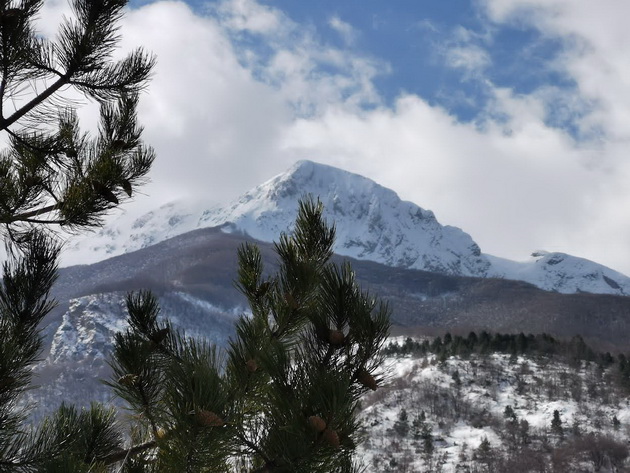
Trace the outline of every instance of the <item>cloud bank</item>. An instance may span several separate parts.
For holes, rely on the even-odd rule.
[[[297,23],[279,10],[251,0],[223,0],[197,10],[182,2],[158,1],[127,12],[122,30],[124,49],[141,45],[159,57],[154,79],[141,102],[140,114],[147,140],[159,152],[151,183],[130,211],[140,211],[186,195],[223,203],[287,168],[298,159],[310,159],[357,172],[395,190],[403,198],[435,212],[441,223],[459,226],[472,235],[486,253],[522,260],[535,250],[561,251],[585,257],[630,274],[630,160],[627,153],[630,136],[630,66],[624,46],[630,43],[630,32],[623,19],[630,17],[630,4],[622,0],[587,1],[551,0],[485,0],[478,3],[478,14],[484,24],[483,35],[456,30],[439,52],[445,66],[461,71],[463,81],[476,81],[486,97],[472,120],[462,121],[446,107],[412,93],[401,92],[393,103],[385,103],[377,87],[378,78],[393,72],[386,60],[357,49],[359,34],[347,20],[331,14],[328,27],[343,39],[343,47],[329,42],[314,26]],[[526,93],[493,81],[487,71],[493,62],[492,49],[497,33],[506,27],[534,30],[541,41],[556,41],[561,47],[545,65],[566,79],[566,85],[543,84]],[[51,2],[42,24],[51,25],[66,7],[64,2]]]

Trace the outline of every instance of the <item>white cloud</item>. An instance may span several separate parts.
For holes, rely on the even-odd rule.
[[[436,39],[434,48],[437,58],[448,67],[459,70],[463,78],[467,80],[474,79],[482,82],[485,81],[484,73],[487,68],[492,65],[492,59],[488,51],[488,44],[492,41],[492,37],[488,31],[482,32],[476,32],[462,26],[458,26],[446,32],[439,32],[436,28],[430,31],[440,34],[441,39]]]
[[[456,46],[449,48],[444,52],[445,56],[446,62],[451,68],[462,69],[465,73],[477,75],[491,64],[490,56],[486,50],[476,45],[467,45],[465,46]]]
[[[570,91],[561,91],[564,95],[556,112],[574,115],[570,118],[581,133],[583,140],[579,144],[585,156],[580,163],[591,171],[592,182],[590,187],[599,189],[596,195],[576,189],[575,203],[585,210],[582,225],[571,233],[565,230],[564,241],[570,247],[580,249],[589,256],[630,272],[630,252],[628,248],[630,220],[627,209],[630,204],[629,180],[630,162],[627,153],[630,143],[630,62],[627,55],[627,46],[630,42],[630,30],[627,26],[627,19],[630,15],[630,3],[623,0],[605,0],[597,3],[583,0],[485,0],[483,4],[488,17],[497,25],[508,24],[536,29],[546,38],[561,41],[562,51],[550,66],[567,75],[577,85]],[[547,106],[554,103],[554,96],[548,94],[544,99]],[[542,97],[550,90],[540,89],[532,94]],[[565,174],[565,180],[572,180],[572,174]]]
[[[372,59],[360,57],[321,43],[312,31],[301,28],[278,10],[264,7],[250,0],[225,0],[212,14],[197,15],[184,2],[160,1],[132,11],[124,18],[123,36],[125,50],[141,45],[157,55],[158,64],[147,94],[141,99],[140,118],[145,127],[146,141],[156,148],[158,158],[151,174],[153,183],[144,189],[150,198],[139,200],[145,206],[161,204],[183,194],[206,196],[209,201],[227,201],[291,165],[291,157],[279,151],[278,141],[296,116],[317,116],[332,104],[355,110],[379,100],[371,79],[380,72]],[[252,34],[263,47],[260,51],[239,43],[243,34]]]
[[[352,25],[344,21],[339,17],[339,16],[335,15],[330,18],[328,23],[330,27],[334,30],[340,35],[347,45],[353,45],[357,38],[358,33],[352,26]]]
[[[630,164],[627,154],[630,125],[630,68],[623,46],[630,43],[630,31],[622,23],[630,14],[627,3],[549,0],[485,0],[485,10],[496,28],[506,22],[520,22],[540,29],[543,34],[563,40],[566,47],[555,65],[577,81],[575,92],[547,86],[524,96],[486,82],[491,101],[476,123],[461,123],[446,110],[413,95],[402,95],[391,108],[383,104],[373,81],[389,68],[384,62],[325,44],[313,29],[295,23],[282,12],[250,0],[225,0],[208,15],[196,14],[182,2],[160,1],[132,11],[125,18],[122,32],[126,50],[141,44],[159,57],[155,77],[141,103],[141,120],[146,129],[146,139],[158,152],[152,184],[144,190],[150,195],[139,204],[155,206],[187,192],[223,202],[283,170],[296,159],[313,159],[364,174],[423,207],[434,210],[441,223],[462,226],[487,252],[519,259],[536,249],[558,250],[584,256],[630,273],[630,185]],[[486,37],[466,37],[462,30],[444,57],[481,81],[489,60],[484,48],[490,45]],[[548,125],[550,112],[572,116],[584,130],[601,130],[598,140],[578,141],[562,129]]]
[[[566,242],[560,237],[570,228],[576,231],[588,216],[578,199],[598,199],[599,189],[593,175],[580,162],[584,159],[583,151],[575,148],[570,138],[546,127],[541,119],[540,105],[528,99],[503,96],[502,101],[520,113],[518,118],[501,125],[493,125],[481,130],[473,124],[461,124],[445,111],[429,105],[418,97],[409,95],[400,98],[394,110],[380,109],[361,116],[344,112],[331,112],[319,120],[300,120],[287,135],[284,146],[298,157],[309,157],[350,168],[398,191],[402,197],[434,211],[442,224],[456,224],[471,233],[484,250],[505,256],[526,258],[528,251],[541,247],[557,246]]]
[[[220,2],[217,10],[222,19],[223,24],[236,31],[244,31],[262,34],[276,33],[285,26],[287,19],[277,10],[262,5],[252,0],[225,0]]]
[[[567,73],[577,84],[577,94],[594,105],[593,111],[585,119],[583,126],[601,128],[610,140],[630,140],[630,61],[628,61],[627,48],[630,38],[627,19],[630,15],[630,3],[624,0],[604,0],[599,2],[563,0],[485,0],[484,4],[490,19],[498,23],[520,23],[539,30],[545,36],[562,40],[564,45],[563,52],[556,60],[555,67]]]
[[[252,0],[222,0],[218,7],[220,22],[237,40],[242,40],[244,34],[252,34],[253,45],[243,46],[236,51],[242,61],[262,81],[277,89],[298,115],[315,115],[322,112],[328,105],[343,103],[347,106],[357,108],[379,102],[379,96],[374,87],[373,80],[376,76],[387,72],[387,65],[372,58],[356,55],[345,49],[340,49],[323,43],[314,29],[295,23],[279,10],[259,6]],[[245,26],[251,23],[259,24],[258,16],[266,17],[265,23],[271,23],[268,15],[274,15],[276,28],[254,30]],[[350,26],[338,19],[330,24],[345,34],[350,34]],[[245,20],[233,21],[244,16]],[[243,3],[249,7],[243,9]]]
[[[156,147],[159,156],[152,174],[155,185],[147,189],[155,200],[166,201],[186,191],[206,196],[212,200],[218,200],[224,195],[232,196],[241,191],[243,185],[253,185],[269,166],[268,160],[273,153],[274,144],[279,128],[287,124],[290,117],[290,109],[278,94],[254,78],[251,72],[242,66],[225,31],[214,18],[197,16],[185,4],[176,2],[158,2],[131,12],[125,19],[125,45],[142,44],[157,55],[158,64],[148,92],[141,102],[141,120],[146,128],[146,140]]]

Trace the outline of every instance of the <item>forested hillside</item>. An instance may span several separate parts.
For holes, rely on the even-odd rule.
[[[362,404],[366,441],[361,448],[366,471],[399,472],[619,472],[630,471],[628,441],[630,437],[630,365],[626,355],[595,352],[579,336],[565,342],[546,335],[508,335],[471,332],[467,337],[446,335],[432,339],[398,338],[388,346],[391,381],[388,387],[375,392]]]

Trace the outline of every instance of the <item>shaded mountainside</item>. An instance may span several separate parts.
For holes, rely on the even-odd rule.
[[[424,271],[391,267],[373,262],[350,259],[361,286],[391,303],[394,324],[405,326],[428,326],[447,329],[455,327],[506,331],[543,332],[561,336],[581,335],[586,338],[623,346],[630,337],[630,299],[613,295],[583,294],[562,294],[540,290],[528,283],[497,278],[475,278],[448,276]],[[54,293],[65,310],[70,299],[87,295],[150,288],[159,294],[183,293],[229,312],[245,311],[245,302],[233,285],[237,264],[236,252],[240,245],[251,239],[239,234],[226,234],[219,228],[209,228],[190,232],[150,247],[91,265],[64,268]],[[273,245],[258,241],[267,267],[274,264]],[[51,321],[59,318],[61,310],[57,310]]]
[[[44,360],[38,366],[40,389],[29,394],[43,407],[39,414],[55,407],[61,399],[81,405],[88,399],[108,400],[106,391],[97,379],[107,378],[109,370],[107,363],[114,333],[125,327],[124,297],[129,290],[150,289],[158,293],[163,314],[173,321],[175,326],[223,345],[232,335],[235,318],[247,311],[246,302],[233,285],[237,269],[237,249],[249,238],[238,234],[226,234],[219,228],[206,228],[187,233],[141,250],[116,257],[96,264],[62,269],[54,292],[60,306],[46,319]],[[545,333],[568,337],[578,334],[598,347],[624,350],[630,337],[630,298],[595,294],[560,294],[543,291],[528,283],[499,279],[455,277],[416,270],[396,268],[368,261],[351,260],[359,282],[364,289],[390,302],[393,322],[408,333],[417,327],[454,331],[483,330],[508,332]],[[276,262],[272,244],[259,243],[265,263],[270,270]]]

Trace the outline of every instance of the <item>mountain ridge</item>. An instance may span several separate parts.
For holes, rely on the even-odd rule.
[[[225,232],[239,232],[265,242],[276,241],[282,232],[291,231],[300,197],[308,195],[319,198],[324,205],[325,216],[336,224],[337,231],[336,253],[354,258],[379,262],[390,266],[424,270],[443,274],[478,277],[498,277],[525,281],[545,290],[566,293],[587,292],[622,295],[630,295],[630,278],[595,262],[562,253],[541,253],[526,262],[516,262],[483,253],[471,236],[457,227],[440,224],[432,211],[424,209],[413,203],[401,200],[396,193],[363,176],[311,161],[299,161],[287,171],[250,190],[226,206],[207,206],[202,202],[171,202],[126,224],[113,224],[82,240],[69,245],[70,261],[79,262],[82,255],[89,262],[147,247],[171,237],[199,228],[221,226]]]

